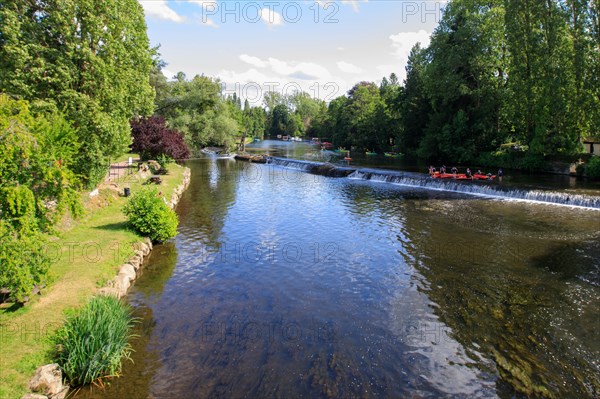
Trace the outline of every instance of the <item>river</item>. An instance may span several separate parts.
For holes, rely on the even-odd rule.
[[[223,159],[203,159],[188,162],[193,178],[177,209],[180,220],[179,235],[165,244],[156,246],[127,298],[140,319],[131,362],[125,362],[122,377],[112,381],[105,391],[83,389],[77,398],[237,398],[244,397],[305,398],[392,398],[599,397],[600,383],[600,210],[481,195],[455,190],[434,189],[356,174],[343,178],[317,176],[278,164],[258,165]],[[594,187],[584,186],[585,195],[594,194]]]

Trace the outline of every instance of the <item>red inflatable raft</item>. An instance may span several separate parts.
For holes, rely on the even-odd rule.
[[[435,172],[430,176],[435,179],[444,179],[467,180],[492,180],[497,176],[493,175],[475,174],[469,177],[465,174],[459,174],[445,173]]]

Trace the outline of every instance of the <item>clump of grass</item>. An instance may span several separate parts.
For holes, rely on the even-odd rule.
[[[72,386],[79,386],[93,383],[102,386],[102,379],[110,377],[118,377],[121,371],[122,359],[129,359],[132,350],[129,341],[133,336],[130,329],[137,320],[132,317],[132,309],[114,296],[96,296],[91,299],[80,311],[73,315],[68,317],[64,326],[58,330],[53,338],[57,345],[56,360]]]

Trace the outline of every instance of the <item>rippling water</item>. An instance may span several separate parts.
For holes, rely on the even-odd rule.
[[[597,397],[600,393],[600,280],[600,211],[503,201],[360,180],[326,178],[266,165],[255,165],[226,160],[191,161],[192,182],[177,209],[180,219],[179,235],[169,243],[156,247],[128,298],[143,322],[138,326],[133,363],[126,363],[123,377],[114,381],[105,392],[83,390],[78,397],[168,398],[307,397],[416,398],[459,397]]]

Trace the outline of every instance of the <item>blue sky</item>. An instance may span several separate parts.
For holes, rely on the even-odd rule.
[[[377,81],[393,72],[403,79],[406,60],[411,47],[418,41],[427,46],[430,34],[439,21],[444,1],[367,0],[307,1],[221,1],[207,0],[185,1],[139,0],[145,11],[151,45],[160,45],[161,56],[168,64],[164,72],[169,78],[181,70],[190,78],[197,74],[217,77],[227,84],[226,92],[235,92],[254,103],[260,103],[262,93],[271,90],[289,93],[298,89],[328,101],[343,94],[359,81]]]

